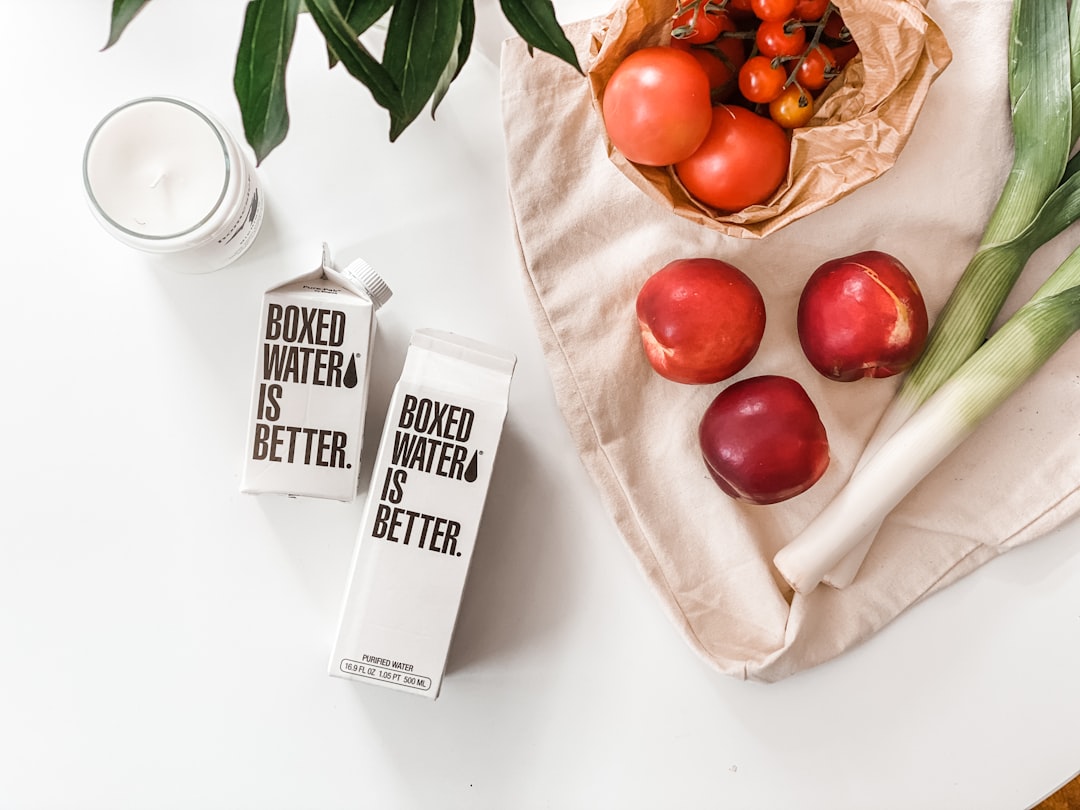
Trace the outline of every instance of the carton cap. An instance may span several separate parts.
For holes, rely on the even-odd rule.
[[[341,271],[341,275],[363,289],[369,296],[376,310],[385,305],[392,295],[392,291],[386,283],[364,259],[358,258],[350,263]]]

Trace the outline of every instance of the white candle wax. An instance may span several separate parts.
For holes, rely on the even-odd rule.
[[[224,143],[210,122],[185,107],[165,101],[151,101],[123,107],[103,122],[95,135],[86,162],[88,184],[103,213],[118,226],[142,236],[163,237],[186,233],[205,221],[223,198],[228,178],[228,157]]]
[[[229,133],[205,111],[188,102],[170,97],[137,99],[110,112],[91,134],[84,156],[84,184],[92,210],[105,229],[122,242],[145,251],[160,253],[187,253],[206,269],[217,269],[233,261],[251,244],[262,220],[262,206],[253,172]]]

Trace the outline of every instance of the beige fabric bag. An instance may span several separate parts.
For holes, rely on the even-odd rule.
[[[539,53],[531,58],[521,40],[507,41],[503,53],[503,105],[510,197],[529,299],[560,406],[582,458],[614,520],[668,615],[692,647],[719,672],[771,682],[827,660],[867,638],[908,607],[1008,549],[1046,533],[1080,509],[1080,339],[1075,338],[896,509],[883,528],[856,582],[842,591],[823,586],[806,596],[792,595],[771,567],[772,555],[815,515],[842,484],[896,386],[896,379],[841,384],[819,377],[801,355],[794,326],[796,303],[806,277],[823,261],[870,248],[899,257],[919,279],[933,317],[974,251],[1011,161],[1006,60],[1009,0],[935,0],[935,16],[953,49],[954,62],[931,89],[917,126],[892,170],[837,202],[761,239],[739,239],[679,217],[645,195],[609,161],[587,79],[553,58]],[[721,493],[705,471],[695,437],[700,416],[722,386],[684,386],[662,379],[650,369],[641,351],[634,309],[635,295],[647,276],[674,258],[711,255],[733,263],[755,279],[767,300],[768,324],[760,352],[739,377],[778,372],[799,379],[817,405],[829,434],[833,458],[825,477],[808,492],[776,506],[758,507],[737,503]],[[1006,307],[1011,311],[1080,240],[1075,227],[1038,254]],[[586,65],[593,20],[566,26]]]

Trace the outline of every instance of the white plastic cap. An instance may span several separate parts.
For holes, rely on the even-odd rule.
[[[386,304],[392,296],[392,291],[386,283],[365,260],[357,258],[343,269],[342,275],[355,284],[361,287],[369,296],[376,310]]]

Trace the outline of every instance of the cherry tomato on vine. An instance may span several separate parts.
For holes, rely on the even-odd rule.
[[[830,0],[797,0],[794,9],[794,16],[800,20],[809,21],[815,21],[820,19],[825,13],[828,8]]]
[[[796,0],[750,0],[751,8],[755,16],[764,21],[773,20],[783,20],[787,19],[793,15],[796,4]]]
[[[824,88],[839,71],[834,53],[829,46],[819,43],[816,47],[808,52],[795,71],[796,81],[805,88],[811,90],[818,90]]]
[[[752,14],[751,0],[729,0],[725,8],[730,12]]]
[[[779,21],[761,21],[755,35],[755,42],[761,54],[768,57],[797,56],[802,54],[806,46],[806,32],[802,24],[793,19]]]
[[[691,7],[674,18],[672,32],[673,38],[693,44],[705,44],[714,41],[719,34],[720,28],[714,15],[706,12],[703,8],[697,9]]]
[[[734,93],[737,85],[736,79],[737,67],[733,68],[734,63],[729,64],[724,58],[712,50],[700,48],[694,48],[689,52],[702,66],[708,77],[714,103],[726,100]]]
[[[823,30],[823,35],[833,40],[844,42],[852,42],[852,37],[843,20],[839,13],[834,10],[826,21]]]
[[[832,49],[836,62],[837,70],[842,69],[853,57],[859,53],[858,45],[853,41],[846,44],[833,47]]]
[[[714,208],[726,211],[736,211],[765,201],[781,184],[787,176],[790,148],[787,133],[776,123],[745,108],[737,106],[722,105],[714,108],[712,125],[703,143],[691,156],[675,165],[676,174],[688,192],[699,201]]]
[[[708,133],[712,119],[709,79],[698,61],[688,53],[675,48],[656,46],[634,51],[619,64],[605,87],[602,103],[603,118],[611,142],[628,160],[646,165],[661,166],[675,163],[691,155]]]
[[[769,103],[781,93],[788,78],[787,73],[783,66],[768,56],[759,55],[748,58],[738,72],[738,87],[745,99],[752,103]]]
[[[812,97],[796,83],[792,83],[782,91],[780,95],[769,104],[769,112],[771,119],[785,129],[793,129],[804,126],[810,121],[814,113],[814,105]]]

